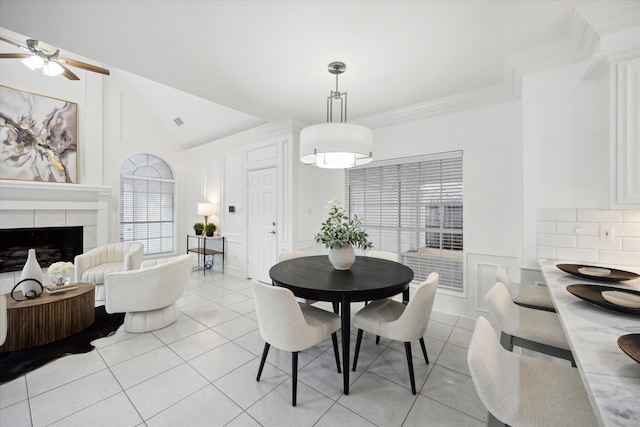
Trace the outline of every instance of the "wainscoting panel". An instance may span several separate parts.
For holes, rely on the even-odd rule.
[[[519,281],[519,261],[517,257],[513,256],[496,255],[469,253],[467,255],[467,284],[470,289],[476,289],[475,302],[476,310],[486,313],[487,309],[485,302],[485,295],[496,282],[496,270],[498,266],[505,266],[511,279],[515,281]]]

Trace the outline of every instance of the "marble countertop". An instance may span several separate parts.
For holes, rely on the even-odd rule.
[[[631,333],[640,333],[640,316],[612,311],[581,300],[567,291],[565,286],[573,284],[589,284],[610,286],[625,289],[634,289],[640,291],[640,279],[622,282],[606,282],[584,279],[570,275],[558,269],[556,265],[567,261],[539,259],[539,263],[584,384],[600,426],[640,426],[640,365],[624,353],[616,344],[619,336]],[[640,273],[639,267],[609,265],[608,267]]]

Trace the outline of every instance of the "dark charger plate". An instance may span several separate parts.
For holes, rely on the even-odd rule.
[[[635,279],[640,277],[640,275],[632,272],[606,267],[577,264],[557,264],[556,267],[565,272],[582,278],[599,281],[615,282]],[[579,268],[597,268],[610,270],[609,276],[600,276],[580,273]]]
[[[640,296],[640,292],[634,290],[624,289],[608,286],[595,285],[577,284],[569,285],[566,288],[570,293],[584,300],[605,308],[616,311],[640,316],[640,309],[626,307],[611,303],[604,299],[600,292],[607,291],[614,291],[625,292]]]
[[[620,348],[629,356],[637,362],[640,363],[640,334],[628,334],[619,337],[617,341]]]

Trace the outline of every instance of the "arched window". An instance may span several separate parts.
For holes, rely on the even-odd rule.
[[[168,164],[160,158],[147,154],[137,154],[126,160],[121,169],[120,202],[120,241],[132,241],[144,243],[144,254],[160,254],[174,251],[174,180],[172,171]]]

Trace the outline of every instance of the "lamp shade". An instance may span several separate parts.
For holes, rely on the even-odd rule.
[[[207,216],[216,214],[215,213],[215,205],[210,203],[198,203],[198,215]]]
[[[313,164],[319,167],[336,169],[347,168],[372,162],[373,135],[371,129],[363,126],[342,122],[328,122],[305,127],[300,134],[300,161],[306,164]]]
[[[33,71],[37,69],[42,68],[44,64],[44,61],[41,57],[34,55],[23,59],[21,62]]]
[[[51,61],[46,61],[43,67],[43,73],[48,76],[56,76],[61,74],[65,71],[64,70],[61,65],[55,62]]]

